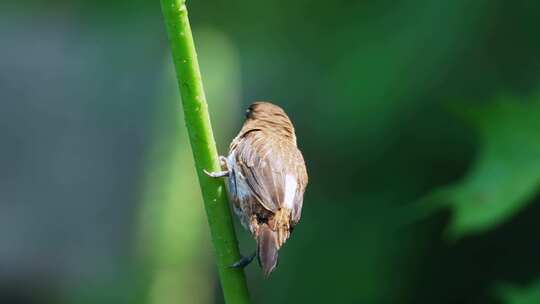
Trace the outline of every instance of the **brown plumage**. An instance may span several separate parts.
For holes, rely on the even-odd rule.
[[[227,171],[219,173],[210,173],[212,177],[229,176],[229,189],[232,199],[235,212],[239,217],[244,227],[248,229],[257,242],[257,254],[263,273],[266,277],[277,267],[278,251],[289,237],[293,227],[299,222],[301,214],[304,193],[308,180],[304,159],[297,147],[295,131],[290,119],[280,107],[268,102],[255,102],[249,106],[246,112],[246,119],[242,128],[237,136],[231,143],[229,154],[226,159]]]

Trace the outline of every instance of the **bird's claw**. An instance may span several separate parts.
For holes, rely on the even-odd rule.
[[[250,264],[253,260],[256,255],[256,252],[254,252],[254,253],[248,256],[242,256],[241,259],[229,266],[229,268],[235,268],[235,269],[239,268],[243,268]]]
[[[222,171],[214,172],[210,172],[204,169],[203,170],[203,171],[206,175],[210,177],[215,178],[225,177],[229,175],[229,171]]]

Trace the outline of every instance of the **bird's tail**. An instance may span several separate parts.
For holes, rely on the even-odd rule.
[[[258,260],[263,272],[263,275],[267,278],[276,267],[278,259],[278,237],[277,232],[274,231],[265,223],[259,226],[259,231],[257,239],[257,250]]]

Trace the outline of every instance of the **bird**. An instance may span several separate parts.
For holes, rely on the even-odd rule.
[[[279,250],[289,238],[294,227],[300,222],[304,195],[308,181],[308,174],[303,156],[297,146],[297,140],[294,127],[290,119],[282,108],[270,102],[256,101],[249,106],[245,113],[245,120],[241,129],[230,145],[228,155],[219,157],[223,171],[213,172],[203,171],[212,178],[228,177],[228,187],[234,211],[239,218],[242,226],[250,232],[257,244],[255,252],[249,256],[245,256],[230,267],[241,268],[246,266],[257,256],[264,277],[268,278],[277,267]]]

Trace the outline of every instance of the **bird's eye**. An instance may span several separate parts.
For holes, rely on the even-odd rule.
[[[245,116],[246,118],[250,118],[252,112],[251,108],[247,108],[245,112]]]

